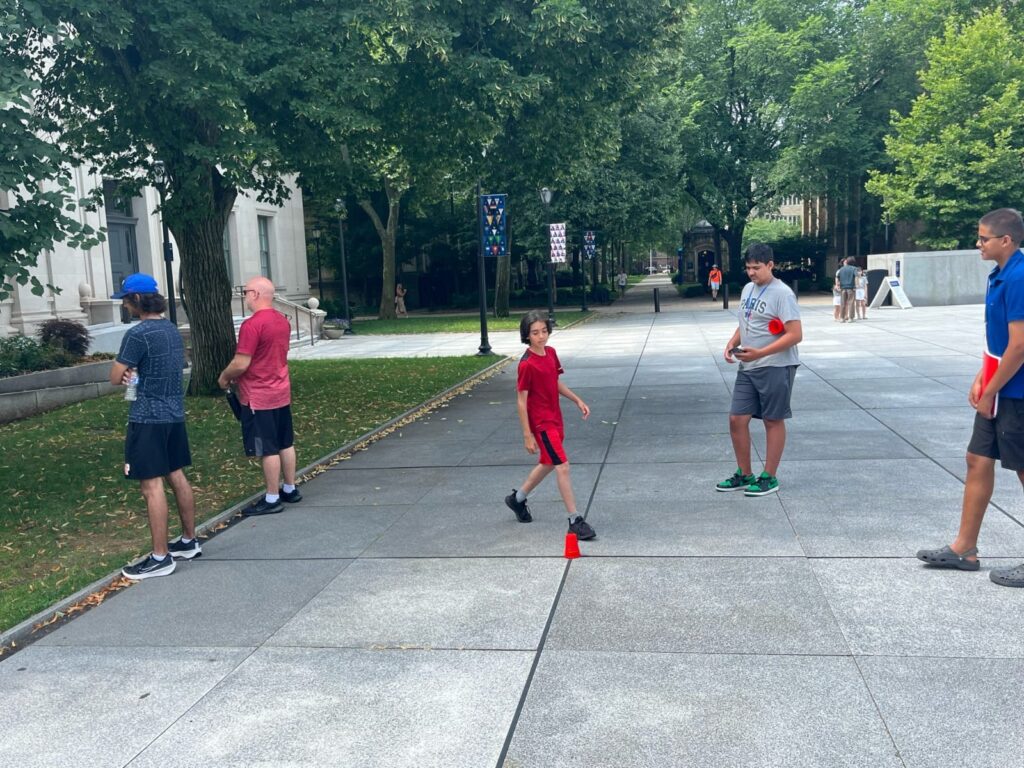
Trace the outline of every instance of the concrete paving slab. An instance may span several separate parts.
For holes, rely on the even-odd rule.
[[[1024,661],[1017,659],[956,659],[872,657],[858,660],[864,679],[907,768],[924,768],[941,765],[971,766],[975,768],[1001,768],[1019,763],[1024,752],[1024,730],[1021,726],[1020,693],[1024,688]]]
[[[709,461],[720,463],[723,457],[728,457],[732,452],[731,439],[728,434],[702,434],[699,439],[686,435],[660,436],[656,443],[652,441],[649,428],[645,430],[642,425],[632,425],[633,429],[623,430],[623,438],[617,433],[611,444],[607,457],[607,463],[652,463]]]
[[[318,475],[316,483],[308,483],[302,486],[303,506],[326,506],[333,507],[413,504],[423,498],[445,473],[444,468],[406,468],[399,472],[393,469],[361,468],[357,466],[350,469],[348,461],[336,465],[329,470]]]
[[[53,648],[36,644],[0,665],[0,689],[3,701],[0,711],[0,765],[21,768],[51,768],[74,765],[78,768],[103,768],[123,766],[161,734],[169,722],[177,720],[225,678],[252,652],[253,648]]]
[[[706,502],[737,494],[723,494],[715,490],[716,483],[733,474],[736,468],[731,457],[724,457],[717,464],[710,462],[669,462],[657,464],[608,464],[604,466],[594,497],[594,502],[611,503],[622,503],[624,498],[633,507],[649,505],[651,501],[690,502]]]
[[[684,499],[673,501],[653,501],[639,505],[602,500],[593,502],[586,517],[598,532],[598,538],[584,543],[584,556],[653,557],[720,557],[724,556],[745,557],[752,553],[767,557],[791,557],[804,555],[779,499],[749,499],[740,493],[720,494],[716,498],[703,501]]]
[[[503,498],[512,489],[504,489],[488,504],[413,506],[398,522],[395,535],[383,535],[364,552],[364,557],[458,557],[475,556],[561,557],[564,551],[564,538],[567,528],[567,519],[564,507],[559,500],[529,500],[534,522],[527,524],[519,523],[512,512],[504,505]],[[591,543],[582,542],[581,546],[586,552]]]
[[[924,454],[900,435],[885,429],[841,430],[830,431],[801,431],[795,415],[792,429],[787,428],[787,441],[783,461],[814,459],[831,459],[843,461],[866,459],[904,459],[923,458]],[[765,433],[760,430],[752,430],[752,440],[756,442],[758,453],[765,455]]]
[[[803,558],[646,558],[624,559],[586,558],[572,562],[546,646],[552,649],[604,650],[638,652],[788,654],[844,654],[849,650],[811,569]]]
[[[904,768],[852,660],[845,658],[805,656],[736,656],[630,653],[544,651],[505,762],[506,768],[599,768],[689,766],[712,768],[753,768],[842,766],[846,768]]]
[[[888,504],[894,500],[913,499],[937,495],[959,501],[962,496],[962,484],[943,467],[931,459],[923,458],[838,460],[828,461],[795,459],[791,460],[784,456],[779,472],[781,493],[820,496],[825,489],[832,497],[840,499],[861,497],[875,488],[879,498]]]
[[[501,501],[510,489],[517,488],[528,474],[528,467],[511,467],[493,466],[488,468],[472,467],[457,467],[437,476],[435,485],[419,500],[423,505],[430,506],[493,503]],[[570,473],[575,495],[582,507],[595,485],[600,466],[581,464],[573,465]],[[561,503],[555,477],[549,476],[529,495],[533,503],[558,501],[559,508]]]
[[[445,440],[428,443],[408,440],[399,435],[390,435],[372,445],[372,450],[365,450],[353,453],[351,458],[346,462],[345,469],[380,468],[395,469],[399,468],[434,467],[450,466],[473,454],[480,443],[477,441]]]
[[[304,501],[294,505],[286,505],[285,513],[243,519],[204,545],[202,561],[227,560],[314,560],[358,557],[370,545],[389,530],[411,507],[405,506],[333,507],[306,505]]]
[[[429,649],[536,650],[553,600],[565,568],[565,560],[553,558],[439,558],[435,559],[362,559],[351,565],[269,639],[268,645],[389,649],[424,648]]]
[[[917,407],[928,405],[938,407],[963,405],[965,395],[939,383],[920,377],[915,378],[869,379],[830,379],[829,383],[864,409]]]
[[[493,766],[496,762],[532,661],[532,654],[519,652],[439,651],[373,651],[340,649],[263,648],[257,652],[132,762],[132,768],[173,768],[202,765],[237,768],[274,764],[293,766],[334,765],[349,768],[381,768]]]
[[[858,655],[886,656],[985,657],[1024,658],[1024,638],[1019,630],[1024,623],[1024,601],[1007,599],[1007,593],[1018,592],[989,582],[988,569],[1010,564],[1014,562],[986,557],[980,572],[967,572],[932,568],[911,557],[902,559],[849,559],[811,560],[812,567],[854,653]]]
[[[538,454],[527,454],[521,432],[517,440],[509,441],[492,441],[477,447],[467,456],[459,462],[459,466],[495,466],[510,465],[530,467],[538,463]],[[611,440],[611,430],[604,433],[593,433],[584,438],[573,436],[571,442],[567,442],[565,447],[572,465],[587,464],[599,464],[605,459]]]
[[[959,520],[959,504],[947,497],[930,495],[900,501],[898,505],[881,504],[866,488],[859,497],[849,496],[839,500],[833,496],[788,496],[784,501],[785,511],[808,557],[911,557],[918,549],[938,547],[954,539]],[[978,545],[986,556],[1001,557],[1024,556],[1024,529],[997,509],[989,508]]]
[[[962,461],[973,430],[973,410],[966,406],[960,407],[881,409],[871,410],[871,415],[899,434],[928,456],[937,457],[959,457]]]
[[[171,577],[145,580],[120,593],[39,641],[41,646],[160,646],[248,647],[261,644],[342,571],[352,560],[204,562],[200,560],[179,564]]]

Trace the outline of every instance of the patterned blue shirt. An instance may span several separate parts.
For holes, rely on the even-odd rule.
[[[176,326],[168,320],[160,318],[142,321],[128,330],[122,341],[116,361],[137,370],[139,377],[136,400],[131,403],[128,422],[139,423],[175,423],[184,421],[184,396],[183,389],[184,347],[180,334]]]

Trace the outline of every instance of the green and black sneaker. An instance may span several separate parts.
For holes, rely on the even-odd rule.
[[[743,474],[742,469],[738,467],[735,473],[725,480],[716,484],[716,490],[722,492],[746,490],[750,485],[756,481],[756,477],[752,474],[748,475]]]
[[[758,477],[754,479],[744,491],[744,496],[762,496],[777,492],[779,488],[779,484],[777,478],[771,475],[766,472],[762,472]]]

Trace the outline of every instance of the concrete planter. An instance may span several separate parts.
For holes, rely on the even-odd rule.
[[[110,369],[114,360],[105,360],[72,367],[36,372],[10,377],[0,378],[0,394],[26,391],[108,381]]]
[[[0,423],[5,423],[75,403],[109,394],[122,389],[109,383],[110,369],[114,361],[108,360],[68,368],[45,371],[0,379]],[[187,388],[192,369],[185,369],[183,383]]]

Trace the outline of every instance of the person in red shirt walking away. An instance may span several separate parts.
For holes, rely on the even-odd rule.
[[[517,386],[517,407],[526,449],[529,454],[539,453],[539,461],[520,488],[505,498],[505,503],[516,515],[520,522],[529,523],[533,519],[527,504],[527,495],[554,470],[560,494],[569,515],[569,532],[573,533],[581,540],[593,539],[596,535],[594,529],[578,514],[569,472],[569,461],[563,447],[564,432],[562,415],[559,400],[560,395],[572,400],[580,410],[584,419],[588,418],[591,409],[558,378],[564,372],[554,349],[547,345],[552,323],[545,313],[535,310],[527,313],[520,322],[521,341],[530,346],[519,362]]]
[[[241,422],[245,455],[260,457],[266,485],[265,497],[243,511],[246,516],[280,513],[283,509],[282,502],[295,503],[303,499],[296,486],[296,456],[290,407],[291,397],[290,380],[287,362],[291,330],[288,319],[272,308],[275,287],[266,277],[254,277],[247,282],[244,291],[244,301],[253,313],[240,327],[235,355],[218,379],[219,386],[226,389],[233,383],[237,383],[239,400],[243,406]],[[279,483],[283,473],[284,484]]]

